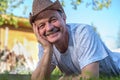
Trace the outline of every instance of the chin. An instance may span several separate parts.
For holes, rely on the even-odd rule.
[[[60,40],[58,39],[51,39],[47,41],[51,42],[50,43],[54,44],[58,42]]]
[[[55,43],[59,41],[60,39],[61,41],[61,36],[63,35],[59,34],[56,36],[52,37],[48,37],[47,39],[49,42],[54,44]]]
[[[48,40],[48,41],[53,44],[54,44],[60,41],[61,39],[61,37],[57,37],[53,38]]]

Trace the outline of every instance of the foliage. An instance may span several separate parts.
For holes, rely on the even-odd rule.
[[[0,14],[13,14],[13,10],[16,8],[17,8],[22,4],[23,4],[24,1],[22,0],[0,0]]]
[[[13,25],[13,26],[18,27],[17,21],[18,20],[13,18],[14,14],[13,12],[15,11],[12,11],[16,8],[18,8],[22,3],[23,5],[23,0],[0,0],[0,26],[4,24],[8,24]],[[8,15],[9,16],[7,20],[1,15]]]
[[[86,7],[91,6],[92,6],[92,9],[95,10],[102,10],[104,8],[109,8],[111,3],[111,0],[90,0],[85,3],[86,5]],[[80,4],[85,2],[85,0],[71,0],[71,2],[70,2],[73,7],[74,10],[75,8],[75,11]],[[61,4],[64,6],[65,6],[65,2],[64,1],[66,0],[61,0]],[[90,1],[92,2],[89,2]]]
[[[92,2],[88,2],[86,3],[86,7],[89,7],[87,6],[92,5],[93,10],[102,10],[104,8],[109,8],[111,3],[111,0],[92,0]]]
[[[9,20],[6,21],[1,15],[0,18],[0,26],[4,24],[8,24],[9,23],[11,25],[15,25],[13,26],[18,27],[17,24],[17,20],[16,20],[13,18],[12,18],[14,15],[14,11],[13,11],[16,7],[18,9],[20,5],[24,4],[24,1],[26,0],[0,0],[0,14],[5,14],[6,16],[6,14],[10,16],[11,16]],[[93,10],[101,10],[105,7],[108,8],[110,6],[111,2],[111,0],[90,0],[93,2],[87,2],[86,4],[87,8],[90,4],[91,5],[93,6]],[[83,0],[70,0],[70,2],[73,7],[73,9],[75,9],[76,10],[78,6],[79,5],[85,1]],[[60,0],[60,1],[63,6],[67,5],[65,3],[65,0]],[[24,6],[23,14],[24,13],[25,14],[27,10],[27,6]]]
[[[14,18],[12,14],[11,15],[7,15],[7,18],[4,17],[4,15],[0,15],[0,26],[3,25],[7,24],[15,26],[17,29],[18,25],[17,22],[18,24],[18,20]]]

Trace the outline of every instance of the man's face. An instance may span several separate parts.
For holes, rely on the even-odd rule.
[[[62,12],[60,16],[60,12],[59,14],[58,11],[50,10],[46,10],[48,11],[44,11],[42,17],[39,19],[35,21],[35,24],[37,28],[38,26],[39,34],[40,36],[45,39],[51,43],[55,43],[62,39],[65,34],[66,29],[65,25],[66,26],[65,18],[66,17],[62,16]]]

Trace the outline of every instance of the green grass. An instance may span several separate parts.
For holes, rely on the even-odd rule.
[[[62,76],[62,74],[57,67],[52,73],[51,80],[57,80],[61,77],[59,76]],[[120,76],[109,77],[102,75],[101,74],[99,80],[120,80]],[[92,80],[94,79],[90,79],[88,80]],[[80,80],[82,80],[81,78]]]
[[[4,74],[0,74],[0,80],[31,80],[30,77],[31,79],[31,75],[29,74],[12,74],[6,73]],[[62,76],[62,74],[57,67],[52,73],[51,78],[51,80],[57,80],[61,77],[59,76]],[[100,76],[100,79],[98,80],[120,80],[120,76],[114,77],[112,77]],[[92,80],[94,79],[90,79],[88,80]],[[81,78],[80,80],[82,80]]]
[[[21,74],[23,75],[19,74],[0,74],[0,80],[30,80],[30,75],[29,75],[23,74],[25,75]]]
[[[109,77],[103,76],[102,77],[101,76],[99,80],[120,80],[120,76],[116,76],[112,77],[113,76]]]
[[[23,75],[19,74],[0,74],[0,80],[30,80],[31,75],[30,77],[30,75],[27,75],[23,74],[25,75],[21,74]],[[103,76],[102,78],[101,76],[99,80],[120,80],[120,76],[116,77],[107,77]],[[58,80],[60,76],[60,75],[57,74],[53,75],[52,73],[51,80]],[[88,80],[92,80],[94,79],[90,79]],[[82,80],[81,78],[80,80]]]

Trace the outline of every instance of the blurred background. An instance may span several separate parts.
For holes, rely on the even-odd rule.
[[[0,73],[4,73],[6,72],[14,74],[28,74],[32,72],[35,68],[37,64],[38,60],[37,54],[38,52],[38,44],[35,36],[32,30],[32,28],[30,24],[28,19],[29,17],[29,13],[31,12],[32,8],[32,4],[33,0],[0,0]],[[114,51],[120,52],[120,6],[120,0],[60,0],[61,4],[62,4],[64,9],[67,16],[67,23],[80,23],[92,25],[101,38],[108,48]],[[56,0],[51,0],[54,1]]]

